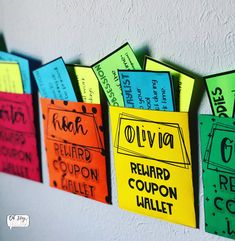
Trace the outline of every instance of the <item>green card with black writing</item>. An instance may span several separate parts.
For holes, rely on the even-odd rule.
[[[205,229],[207,232],[230,238],[235,240],[235,120],[232,118],[222,118],[209,115],[200,115],[199,119],[200,123],[201,152],[203,175],[204,197],[205,219]]]
[[[127,43],[122,46],[110,54],[93,65],[92,67],[105,93],[110,105],[115,106],[124,106],[123,96],[122,93],[121,86],[118,75],[118,69],[127,70],[140,70],[141,68],[136,57],[135,56],[133,51],[128,43]]]
[[[235,71],[228,71],[230,72],[226,72],[204,77],[210,101],[212,108],[213,113],[215,116],[224,117],[232,117],[233,115],[234,106],[235,102],[234,95],[235,97]]]

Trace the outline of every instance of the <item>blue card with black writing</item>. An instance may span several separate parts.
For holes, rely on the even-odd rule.
[[[63,59],[61,57],[59,58],[54,60],[33,71],[34,76],[38,86],[41,96],[45,98],[49,98],[68,101],[77,101],[77,99],[73,86]]]
[[[29,62],[27,59],[11,54],[6,52],[0,51],[0,60],[7,61],[13,61],[18,63],[19,65],[22,78],[24,93],[29,94],[31,94],[32,90],[31,89],[31,84],[30,75]]]
[[[169,72],[144,71],[132,70],[120,70],[118,72],[123,94],[124,101],[125,107],[129,107],[136,108],[154,110],[173,111],[175,110],[174,106],[174,102],[172,80]]]

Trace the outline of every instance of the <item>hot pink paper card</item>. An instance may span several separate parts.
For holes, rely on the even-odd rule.
[[[38,154],[36,133],[35,130],[34,111],[33,108],[32,95],[28,94],[14,94],[10,93],[0,92],[0,171],[29,179],[36,181],[41,182],[41,167]]]

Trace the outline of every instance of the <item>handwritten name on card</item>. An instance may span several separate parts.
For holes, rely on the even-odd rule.
[[[115,106],[124,106],[123,98],[120,83],[118,76],[118,69],[127,70],[140,70],[141,68],[129,44],[127,43],[122,46],[104,58],[93,65],[92,67],[106,95],[110,105]]]
[[[22,94],[0,93],[0,170],[4,172],[19,176],[36,181],[41,181],[41,171],[36,139],[36,134],[34,124],[32,96],[27,94]]]

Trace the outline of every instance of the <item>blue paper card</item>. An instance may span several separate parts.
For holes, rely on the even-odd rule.
[[[144,71],[132,70],[122,70],[118,71],[120,83],[121,83],[122,90],[124,101],[125,106],[128,107],[136,108],[153,110],[174,111],[174,106],[173,89],[171,76],[169,72]]]
[[[31,94],[32,90],[31,89],[31,84],[30,75],[29,62],[27,59],[11,54],[6,52],[0,51],[0,60],[7,61],[13,61],[18,63],[19,65],[22,77],[22,78],[24,93]]]
[[[69,101],[77,101],[76,95],[73,88],[71,80],[64,62],[62,58],[61,57],[59,58],[54,60],[33,71],[33,73],[39,89],[39,91],[42,97],[47,98],[62,100]]]

